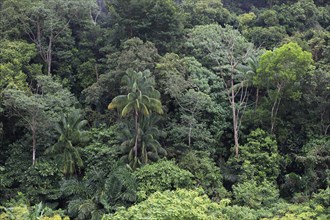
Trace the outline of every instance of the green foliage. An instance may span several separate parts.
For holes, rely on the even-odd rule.
[[[26,140],[26,138],[15,142],[9,146],[8,155],[11,155],[5,160],[4,168],[1,172],[2,178],[1,195],[2,195],[1,199],[1,203],[14,197],[19,191],[24,193],[24,186],[20,190],[19,187],[25,177],[25,173],[31,165],[30,158],[30,151],[26,151],[26,146],[29,146],[29,140],[31,139]]]
[[[180,188],[193,188],[193,175],[188,171],[182,169],[178,166],[172,161],[162,161],[146,165],[139,169],[134,172],[138,183],[138,194],[140,201],[145,199],[154,192],[159,191],[172,190]]]
[[[258,183],[254,180],[250,180],[233,186],[233,192],[235,200],[234,201],[235,203],[243,206],[247,206],[253,209],[259,209],[265,207],[270,207],[278,200],[279,196],[279,192],[275,185],[267,181],[265,181]]]
[[[265,27],[276,26],[280,23],[279,22],[278,16],[276,11],[274,10],[268,9],[270,10],[265,10],[260,13],[257,19],[256,23],[257,23],[261,26]]]
[[[131,69],[138,72],[143,71],[148,69],[151,71],[154,69],[155,63],[159,58],[157,49],[153,43],[149,41],[144,42],[139,37],[133,37],[123,42],[121,46],[121,50],[109,55],[107,61],[108,66],[109,64],[109,69],[116,69],[121,77],[125,74],[128,69]]]
[[[248,56],[252,51],[252,46],[239,32],[231,26],[227,25],[223,28],[220,25],[213,24],[209,25],[203,25],[194,27],[188,34],[186,45],[189,49],[189,53],[193,55],[199,61],[205,66],[214,71],[222,76],[227,76],[231,74],[235,74],[238,72],[231,72],[234,70],[230,70],[230,65],[235,63],[242,64]],[[231,56],[227,55],[231,54]]]
[[[298,1],[294,4],[284,4],[281,6],[275,7],[275,10],[278,11],[278,18],[281,25],[286,27],[288,33],[291,33],[295,31],[302,30],[306,30],[311,27],[317,25],[319,14],[319,12],[316,6],[312,0],[301,0],[303,1]]]
[[[107,212],[111,212],[117,208],[117,206],[125,206],[132,203],[136,200],[136,184],[134,176],[128,168],[115,163],[110,172],[106,173],[101,171],[92,170],[87,173],[83,181],[79,181],[75,179],[70,179],[63,182],[62,183],[61,189],[65,195],[70,196],[70,200],[68,206],[68,212],[71,217],[76,217],[79,219],[91,219],[95,220],[100,219],[103,214]]]
[[[11,220],[12,219],[28,219],[29,217],[30,212],[29,211],[29,205],[27,200],[24,194],[20,192],[16,195],[16,197],[14,200],[12,197],[11,201],[6,204],[4,205],[6,206],[0,206],[1,213],[0,215],[1,219]]]
[[[160,100],[159,102],[160,95],[158,91],[153,88],[153,83],[149,71],[141,72],[136,73],[136,72],[129,70],[122,80],[123,84],[123,88],[128,94],[115,97],[109,105],[108,108],[110,110],[117,108],[120,112],[123,117],[128,115],[133,112],[136,114],[136,112],[140,113],[145,116],[149,115],[151,111],[162,115],[163,112]]]
[[[330,7],[327,0],[96,0],[0,0],[0,219],[68,219],[65,213],[76,219],[131,219],[329,219],[329,193],[330,173],[329,169],[330,77]],[[174,161],[157,160],[166,156]],[[235,145],[236,159],[231,149]],[[187,191],[196,187],[200,188],[195,191]],[[84,112],[84,121],[79,113]],[[261,50],[256,51],[253,44]]]
[[[311,139],[302,149],[301,155],[297,155],[296,159],[298,163],[302,163],[304,167],[305,173],[301,182],[303,183],[305,193],[312,194],[310,193],[315,192],[319,189],[325,188],[329,186],[328,182],[330,177],[329,175],[330,171],[330,140],[324,137],[325,138]]]
[[[53,155],[59,163],[62,168],[63,175],[71,175],[75,172],[77,167],[79,168],[83,166],[83,161],[82,161],[79,149],[79,144],[86,142],[87,138],[87,132],[81,131],[88,122],[82,119],[82,117],[79,112],[76,110],[63,115],[61,121],[56,124],[55,128],[59,135],[58,142],[46,150],[45,153]]]
[[[269,99],[267,101],[272,103],[270,119],[271,123],[271,132],[274,132],[277,120],[277,114],[280,108],[282,98],[295,101],[301,99],[301,92],[299,89],[299,81],[310,72],[314,67],[311,53],[303,50],[297,43],[290,42],[281,46],[273,51],[267,51],[261,56],[258,71],[257,69],[257,74],[253,79],[255,85],[262,86],[267,89],[267,95]]]
[[[274,206],[272,217],[262,218],[264,220],[268,219],[277,220],[281,219],[282,220],[292,220],[317,219],[328,219],[329,217],[329,213],[326,213],[324,207],[320,205],[315,205],[317,206],[306,204],[295,204],[279,203]]]
[[[46,220],[69,220],[69,217],[68,217],[64,215],[64,211],[60,209],[55,211],[50,208],[46,206],[41,202],[33,206],[30,206],[25,195],[19,192],[16,197],[9,202],[6,203],[5,206],[0,206],[1,214],[0,213],[0,218],[6,220],[26,219],[33,220],[39,220],[37,219]]]
[[[181,7],[182,7],[186,17],[186,25],[189,27],[193,27],[197,25],[203,25],[208,24],[217,23],[222,25],[231,23],[234,19],[232,14],[225,8],[224,8],[222,3],[221,1],[211,0],[202,1],[198,0],[185,0],[181,3]]]
[[[15,207],[11,207],[11,211],[9,208],[9,210],[4,207],[3,208],[1,207],[3,210],[4,211],[0,214],[0,218],[5,220],[18,219],[28,219],[29,215],[29,211],[27,207],[25,206],[17,206]]]
[[[119,147],[120,143],[117,139],[120,134],[120,126],[115,125],[108,128],[104,126],[97,128],[93,128],[88,131],[88,135],[90,142],[86,144],[86,146],[80,149],[82,159],[84,162],[84,172],[90,172],[96,170],[101,171],[108,174],[111,170],[113,165],[118,158],[119,154],[117,147]]]
[[[64,111],[72,109],[77,102],[76,98],[68,90],[64,89],[60,83],[55,81],[52,77],[46,76],[37,76],[36,79],[37,87],[31,91],[26,92],[15,89],[6,89],[3,94],[4,100],[4,105],[9,117],[15,117],[19,119],[16,127],[22,127],[28,130],[31,134],[32,156],[32,163],[34,166],[36,159],[36,154],[38,146],[47,147],[53,143],[53,123],[59,120],[60,114]],[[43,140],[45,143],[41,144]]]
[[[253,27],[248,29],[243,32],[243,34],[257,46],[259,47],[263,47],[267,49],[271,49],[277,46],[279,46],[286,36],[285,28],[284,28],[280,26],[272,26],[268,27]]]
[[[7,88],[20,90],[24,91],[28,91],[28,86],[26,81],[28,74],[37,74],[38,69],[36,65],[30,65],[29,63],[36,55],[36,51],[33,45],[22,41],[1,41],[0,46],[1,50],[0,57],[0,94]]]
[[[103,216],[102,220],[115,219],[128,219],[132,218],[137,219],[144,219],[148,218],[153,219],[217,219],[224,219],[220,211],[221,206],[218,204],[213,202],[205,195],[201,195],[201,193],[195,190],[177,189],[179,190],[174,191],[156,192],[153,194],[146,200],[125,210],[121,210],[117,211],[114,215],[107,215]]]
[[[230,220],[232,219],[237,220],[242,219],[251,220],[255,220],[259,218],[259,214],[258,211],[245,206],[241,206],[233,205],[231,206],[227,206],[222,209],[222,213],[227,216],[227,219]]]
[[[211,93],[212,89],[222,85],[222,82],[210,71],[204,67],[193,57],[187,57],[181,58],[176,54],[171,53],[163,56],[156,67],[159,74],[158,81],[160,85],[160,91],[168,95],[166,101],[178,106],[178,112],[169,112],[169,114],[173,114],[173,120],[168,123],[168,142],[175,151],[185,150],[190,148],[197,149],[211,149],[215,141],[212,135],[212,133],[207,130],[206,126],[212,119],[208,120],[203,116],[218,113],[215,108],[220,107],[212,100]]]
[[[330,190],[329,186],[325,189],[320,190],[318,193],[313,194],[313,202],[315,202],[317,204],[321,205],[326,208],[327,208],[327,213],[330,215],[330,197]]]
[[[276,141],[271,138],[266,132],[260,129],[251,132],[247,138],[247,143],[241,147],[241,153],[239,158],[235,159],[237,163],[241,164],[241,173],[239,176],[241,181],[243,182],[247,180],[254,180],[257,182],[262,182],[266,180],[270,182],[274,182],[278,176],[280,172],[280,157]]]
[[[278,84],[286,82],[291,82],[297,80],[302,76],[307,74],[308,70],[312,68],[312,57],[311,53],[302,50],[302,49],[297,43],[291,42],[292,43],[285,44],[278,48],[273,51],[268,51],[261,56],[258,72],[258,76],[254,79],[257,81],[258,77],[262,80],[269,80],[275,84]]]
[[[155,161],[167,155],[167,151],[166,151],[157,140],[163,133],[157,128],[156,124],[158,123],[159,119],[156,115],[148,115],[150,116],[143,117],[140,122],[140,135],[138,140],[140,145],[141,145],[143,150],[141,157],[144,158],[144,163],[148,162]],[[132,146],[134,145],[135,137],[133,133],[134,129],[132,126],[128,126],[124,124],[120,124],[117,130],[117,135],[116,139],[120,144],[120,154],[123,155],[122,158],[128,165],[131,161],[131,156],[130,152],[132,151]]]
[[[255,21],[257,16],[256,15],[254,12],[249,12],[251,13],[245,13],[238,16],[238,20],[239,24],[242,29],[246,29],[248,26],[252,25],[254,21]]]
[[[138,72],[148,70],[153,71],[155,67],[156,62],[159,58],[157,50],[153,43],[149,42],[150,41],[144,42],[138,38],[132,38],[123,42],[119,51],[116,52],[110,51],[105,62],[107,66],[107,70],[104,70],[105,74],[101,74],[96,82],[84,90],[83,93],[85,97],[85,102],[91,107],[90,111],[98,117],[100,117],[104,120],[101,121],[97,118],[93,120],[97,123],[108,123],[108,119],[107,116],[102,116],[106,113],[104,111],[113,98],[115,96],[120,93],[121,80],[128,70],[131,69]]]
[[[170,49],[174,49],[178,42],[176,39],[182,38],[183,28],[183,17],[177,4],[170,0],[144,0],[140,1],[128,0],[116,1],[109,4],[110,11],[113,15],[113,24],[116,28],[116,36],[118,40],[136,37],[153,42],[159,50],[162,53]]]
[[[222,184],[222,177],[220,169],[210,157],[209,153],[201,151],[190,151],[180,159],[179,166],[186,170],[190,171],[194,176],[194,180],[196,181],[196,185],[202,187],[205,193],[213,200],[217,201],[228,196],[228,192],[225,189]]]
[[[122,117],[130,115],[134,118],[134,135],[131,139],[131,137],[124,141],[123,146],[129,149],[128,154],[129,165],[134,169],[140,164],[146,164],[148,161],[148,155],[150,151],[157,156],[159,149],[162,149],[159,143],[154,139],[155,135],[147,128],[151,127],[150,120],[150,116],[153,112],[159,114],[163,113],[162,105],[160,99],[160,93],[153,87],[154,83],[149,71],[139,72],[128,70],[126,75],[122,78],[123,88],[129,94],[125,95],[120,95],[115,97],[108,106],[108,110],[117,109]]]
[[[57,164],[52,161],[46,160],[39,160],[36,165],[27,169],[24,174],[25,174],[21,180],[20,179],[21,183],[20,187],[28,198],[30,202],[34,203],[38,203],[39,201],[43,201],[51,203],[55,201],[60,198],[62,194],[59,188],[59,181],[61,181],[63,177],[61,170],[57,168]]]

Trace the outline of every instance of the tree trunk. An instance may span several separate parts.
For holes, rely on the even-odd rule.
[[[135,128],[136,132],[134,149],[135,155],[136,160],[138,156],[138,142],[139,130],[138,115],[139,117],[138,112],[139,111],[135,110]]]
[[[256,94],[256,98],[255,109],[255,113],[256,111],[258,106],[259,94],[259,88],[257,88]]]
[[[231,77],[231,104],[232,108],[233,124],[234,135],[235,151],[235,155],[237,159],[238,157],[239,146],[238,137],[238,120],[236,112],[235,101],[234,81],[233,76],[231,76]]]
[[[35,127],[31,127],[32,135],[32,163],[33,167],[35,165],[36,157],[36,134]]]
[[[281,95],[280,94],[282,86],[280,85],[276,86],[278,87],[277,92],[274,103],[272,107],[271,114],[271,134],[275,133],[274,132],[276,120],[277,114],[279,107],[281,99],[277,97]]]
[[[51,73],[51,69],[52,55],[52,34],[49,39],[49,43],[47,53],[47,73],[50,77]]]

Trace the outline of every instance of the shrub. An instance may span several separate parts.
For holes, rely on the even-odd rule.
[[[146,165],[134,172],[138,183],[138,195],[140,200],[147,198],[151,194],[157,191],[174,190],[180,188],[193,188],[193,175],[188,171],[182,169],[178,166],[172,161],[161,161],[156,163]]]
[[[221,213],[221,205],[213,202],[205,195],[201,195],[201,192],[194,190],[179,189],[174,191],[155,192],[146,200],[127,209],[120,210],[113,215],[105,215],[101,220],[132,219],[158,219],[156,220],[169,219],[173,220],[180,219],[203,219],[207,220],[216,219],[226,219]]]

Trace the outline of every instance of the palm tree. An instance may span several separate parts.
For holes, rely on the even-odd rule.
[[[61,183],[61,189],[64,194],[73,198],[69,201],[68,208],[69,214],[83,220],[86,219],[97,220],[102,218],[103,214],[115,211],[117,207],[130,205],[136,201],[136,196],[137,186],[136,179],[131,170],[119,163],[113,166],[111,172],[107,173],[101,170],[92,170],[87,174],[83,180],[71,179],[66,180]]]
[[[87,124],[87,120],[83,120],[79,112],[76,110],[62,116],[61,120],[55,126],[56,131],[59,133],[59,137],[58,142],[46,150],[45,153],[48,154],[56,155],[56,157],[62,165],[62,172],[66,175],[71,175],[76,171],[76,167],[82,167],[83,164],[79,150],[79,144],[83,142],[87,141],[87,137],[86,132],[80,130]]]
[[[123,77],[122,82],[124,84],[123,89],[129,94],[125,95],[120,95],[114,98],[108,106],[109,110],[117,108],[120,112],[121,116],[124,117],[130,114],[133,114],[134,122],[135,126],[134,147],[132,152],[132,156],[134,153],[133,162],[133,167],[136,167],[138,162],[139,162],[138,155],[139,140],[141,137],[142,130],[141,129],[140,123],[144,116],[148,116],[153,112],[160,114],[164,113],[163,112],[162,107],[160,100],[160,93],[152,87],[153,82],[150,76],[150,71],[137,72],[129,70],[125,76]]]
[[[138,162],[145,164],[151,160],[153,161],[162,157],[166,155],[166,151],[157,140],[161,133],[155,125],[158,121],[158,117],[155,115],[148,115],[150,116],[145,116],[141,119],[140,126],[140,132],[138,142],[139,149],[138,153],[139,155]],[[136,166],[134,158],[134,145],[135,139],[134,128],[124,124],[120,127],[120,131],[118,135],[118,141],[120,141],[122,150],[125,155],[123,158],[129,162],[130,167],[135,168]]]

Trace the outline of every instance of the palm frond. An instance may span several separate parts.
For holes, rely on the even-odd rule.
[[[79,180],[73,179],[68,179],[70,180],[65,180],[61,182],[61,190],[64,194],[69,196],[70,195],[81,195],[86,190],[83,184],[78,181]]]
[[[120,109],[127,103],[128,97],[127,95],[118,95],[120,96],[116,96],[111,102],[108,106],[108,109],[111,110],[116,108]]]
[[[121,113],[122,116],[126,116],[128,114],[133,110],[134,110],[135,106],[135,102],[131,102],[127,104],[123,109]]]
[[[86,200],[85,200],[81,203],[80,204],[78,208],[78,219],[84,220],[86,219],[90,219],[91,213],[97,209],[96,204],[90,199]]]

